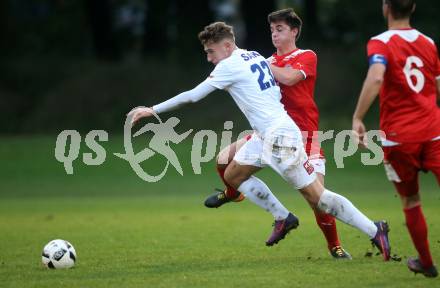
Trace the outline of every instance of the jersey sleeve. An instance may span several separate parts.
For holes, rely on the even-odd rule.
[[[301,71],[305,78],[310,77],[316,76],[317,66],[317,57],[315,53],[311,51],[307,51],[295,60],[290,63],[289,63],[292,68]]]
[[[367,53],[369,64],[370,65],[377,63],[380,63],[385,65],[386,67],[390,55],[389,50],[386,44],[379,40],[373,39],[372,39],[368,42],[367,47]]]
[[[189,103],[194,103],[202,99],[215,90],[216,89],[205,80],[193,89],[182,93],[166,101],[159,104],[153,106],[152,108],[157,114],[173,110],[179,108],[179,107]]]
[[[207,79],[206,78],[207,83],[208,83],[218,89],[224,89],[231,85],[233,85],[232,84],[234,80],[234,76],[233,74],[224,62],[223,61],[219,63],[218,63]]]

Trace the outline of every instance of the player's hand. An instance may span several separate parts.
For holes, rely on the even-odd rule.
[[[359,147],[366,148],[367,146],[366,140],[365,136],[366,130],[365,126],[362,120],[357,118],[353,118],[352,129],[353,135],[355,139],[355,140],[359,146]]]
[[[127,115],[128,116],[132,116],[131,125],[134,126],[140,119],[150,117],[154,115],[154,113],[153,109],[148,107],[140,106],[141,107],[136,107],[131,110]]]

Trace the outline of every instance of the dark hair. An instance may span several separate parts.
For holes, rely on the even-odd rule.
[[[203,45],[211,43],[217,43],[224,39],[229,39],[234,40],[234,36],[233,27],[223,22],[216,22],[204,27],[204,30],[199,33],[198,36],[199,39],[202,44]]]
[[[288,9],[284,9],[276,11],[275,11],[269,14],[267,19],[268,19],[269,24],[279,22],[285,22],[291,29],[296,28],[298,29],[298,33],[296,36],[296,40],[298,40],[301,33],[302,23],[302,21],[300,17],[296,14],[292,8],[286,8]]]
[[[389,7],[392,15],[395,19],[398,19],[409,18],[411,15],[415,6],[415,0],[385,0],[385,3],[390,6]]]

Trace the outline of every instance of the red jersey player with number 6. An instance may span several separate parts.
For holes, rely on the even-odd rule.
[[[380,127],[385,133],[382,143],[384,154],[384,163],[387,176],[394,184],[401,198],[408,230],[419,256],[415,258],[409,258],[407,264],[409,269],[416,273],[421,273],[427,277],[436,277],[438,273],[431,257],[427,234],[427,225],[422,211],[419,193],[418,176],[418,171],[433,171],[440,185],[440,110],[437,104],[437,100],[440,94],[440,62],[434,41],[410,26],[410,17],[415,9],[415,0],[383,0],[383,13],[388,23],[389,30],[370,39],[367,46],[370,67],[361,92],[353,119],[353,130],[357,132],[362,144],[365,130],[362,120],[375,98],[379,93],[380,111]]]

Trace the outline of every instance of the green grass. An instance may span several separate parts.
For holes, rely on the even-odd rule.
[[[271,230],[271,216],[247,201],[212,210],[203,207],[202,202],[214,186],[221,187],[212,162],[202,165],[202,175],[193,175],[189,160],[189,143],[177,146],[179,158],[184,162],[184,177],[171,170],[159,183],[146,183],[136,176],[127,163],[113,156],[112,152],[122,152],[121,140],[112,138],[104,145],[107,151],[107,161],[99,167],[85,166],[80,160],[74,161],[74,175],[66,175],[62,165],[54,159],[55,136],[49,137],[5,137],[0,139],[0,281],[0,287],[274,287],[440,287],[439,280],[426,279],[408,272],[404,260],[415,253],[405,227],[399,201],[384,175],[383,167],[361,167],[359,154],[347,159],[345,169],[335,169],[333,161],[329,160],[326,182],[329,188],[346,196],[372,219],[386,219],[390,222],[393,252],[403,257],[403,261],[384,263],[378,255],[370,258],[364,256],[371,248],[367,237],[353,228],[338,222],[339,234],[344,246],[353,256],[353,261],[338,262],[331,259],[322,236],[311,211],[298,192],[292,190],[275,174],[268,169],[259,173],[285,205],[299,216],[301,225],[276,247],[268,248],[263,245]],[[439,189],[432,175],[422,175],[420,182],[423,190],[424,211],[427,218],[432,252],[435,259],[440,259],[440,198]],[[50,240],[57,238],[67,239],[76,247],[79,262],[70,270],[49,270],[41,267],[41,249]],[[151,171],[159,171],[163,161],[155,158],[144,166]]]

